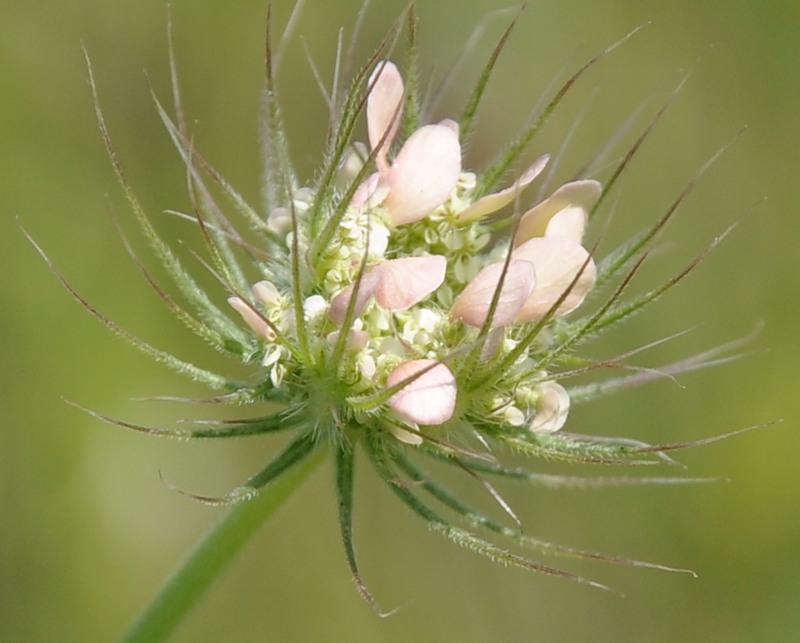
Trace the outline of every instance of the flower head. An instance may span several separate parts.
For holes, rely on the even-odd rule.
[[[468,523],[506,536],[521,546],[594,558],[599,556],[540,542],[475,512],[417,465],[418,456],[428,456],[474,475],[539,480],[538,474],[501,464],[494,454],[494,444],[533,456],[570,462],[637,463],[664,460],[668,448],[564,433],[571,404],[591,397],[593,388],[570,389],[568,380],[599,365],[574,353],[585,340],[636,313],[689,272],[682,272],[663,289],[623,302],[622,294],[666,219],[657,222],[647,233],[599,264],[584,240],[591,217],[633,154],[629,155],[605,187],[593,177],[569,180],[537,203],[525,191],[541,177],[550,157],[544,153],[505,188],[496,186],[526,148],[516,144],[480,172],[462,169],[462,132],[453,118],[419,125],[420,105],[404,114],[410,93],[396,64],[384,59],[359,72],[353,91],[331,107],[338,120],[321,171],[305,184],[291,167],[271,72],[268,76],[265,136],[268,153],[264,216],[195,154],[182,115],[173,122],[159,104],[159,111],[189,170],[198,218],[214,273],[228,290],[227,310],[201,289],[159,236],[115,163],[143,230],[194,312],[163,295],[169,306],[188,327],[217,349],[243,361],[256,375],[245,383],[204,369],[122,334],[166,364],[222,391],[220,402],[278,405],[264,416],[210,430],[149,429],[153,433],[209,439],[287,430],[297,433],[291,445],[260,474],[221,499],[201,498],[216,505],[243,501],[310,454],[326,448],[335,453],[341,519],[348,559],[363,595],[372,602],[356,567],[349,524],[354,450],[362,447],[375,470],[402,502],[447,537],[495,560],[552,574],[572,576],[501,549],[467,529],[456,527],[423,497],[426,492]],[[254,228],[254,241],[237,232],[205,183],[213,180]],[[600,303],[585,307],[592,289],[617,277],[621,284]],[[367,146],[351,138],[359,123],[366,126]],[[604,385],[607,392],[636,381],[622,378]],[[531,142],[537,124],[523,130],[518,141]],[[105,122],[98,108],[102,132],[116,164]],[[470,105],[481,103],[485,83],[479,83]],[[585,67],[555,97],[548,114]],[[563,486],[575,478],[548,477]]]

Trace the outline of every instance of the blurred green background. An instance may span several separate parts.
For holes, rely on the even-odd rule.
[[[690,567],[700,578],[565,560],[566,567],[614,585],[624,598],[560,580],[502,569],[431,534],[362,468],[358,478],[356,536],[365,578],[384,607],[403,606],[394,617],[381,621],[359,597],[350,580],[338,537],[330,468],[321,469],[261,532],[175,637],[175,641],[794,641],[800,639],[800,525],[798,351],[800,203],[800,6],[793,0],[742,2],[545,0],[528,6],[502,59],[468,160],[484,161],[520,126],[552,78],[568,72],[637,25],[651,24],[593,68],[563,104],[530,152],[557,151],[576,117],[583,119],[563,157],[557,177],[567,179],[639,108],[638,132],[688,71],[689,79],[622,182],[604,249],[659,217],[705,161],[726,144],[731,146],[700,181],[638,285],[641,289],[671,274],[735,221],[740,226],[687,281],[645,314],[586,350],[602,358],[691,327],[692,332],[639,358],[638,364],[658,365],[747,334],[762,320],[766,323],[748,358],[715,370],[680,377],[681,387],[665,381],[574,410],[570,429],[663,442],[695,438],[777,419],[784,424],[681,454],[689,474],[730,477],[730,484],[574,492],[501,487],[531,533],[559,542]],[[0,7],[0,261],[2,265],[2,430],[0,434],[0,638],[4,641],[107,641],[115,637],[218,514],[169,490],[158,473],[185,489],[218,495],[242,480],[279,448],[276,440],[200,445],[157,440],[102,424],[63,403],[63,397],[118,417],[153,424],[175,421],[187,410],[131,398],[168,393],[201,396],[205,392],[127,348],[72,302],[19,231],[18,220],[41,244],[68,278],[103,311],[149,341],[211,366],[216,358],[181,331],[141,279],[121,245],[113,217],[134,230],[96,130],[81,42],[94,62],[101,99],[124,165],[140,196],[170,238],[195,239],[189,228],[160,212],[187,207],[184,172],[154,111],[145,74],[158,94],[168,100],[167,3],[78,0],[68,3],[12,2]],[[252,202],[258,200],[258,102],[262,72],[265,3],[171,0],[177,58],[197,145]],[[324,72],[329,70],[339,28],[351,31],[358,2],[309,0],[280,72],[295,160],[307,177],[318,163],[325,111],[304,54],[302,40]],[[486,13],[504,6],[506,0],[419,0],[423,70],[442,73]],[[435,116],[454,115],[477,71],[508,20],[491,20]],[[361,53],[373,47],[405,3],[376,2],[365,23]],[[276,20],[283,25],[291,3],[277,0]],[[484,500],[478,485],[462,480],[463,493]]]

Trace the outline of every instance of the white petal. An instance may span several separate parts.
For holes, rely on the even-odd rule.
[[[556,312],[557,316],[565,315],[579,306],[594,285],[596,278],[596,267],[588,252],[581,246],[564,237],[534,237],[514,250],[513,257],[533,263],[537,282],[530,296],[515,319],[522,322],[534,321],[543,318],[555,303],[569,287],[580,271],[580,276]]]
[[[375,294],[376,300],[381,307],[389,311],[405,310],[422,300],[435,290],[444,282],[446,267],[446,257],[438,255],[410,257],[391,260],[381,263],[374,269],[380,275]]]
[[[369,230],[368,253],[371,258],[382,259],[384,256],[388,247],[390,235],[390,230],[384,225],[376,221],[372,221],[371,227]]]
[[[422,436],[397,426],[389,424],[388,428],[395,438],[402,442],[415,446],[422,444],[423,440]]]
[[[373,269],[365,273],[360,283],[354,310],[354,314],[356,317],[360,315],[367,303],[370,297],[374,294],[380,279],[380,275]],[[328,310],[328,314],[335,322],[340,323],[344,321],[348,307],[356,285],[352,284],[341,291],[332,299],[331,304]]]
[[[268,214],[267,221],[267,226],[269,230],[277,235],[284,235],[291,231],[293,225],[290,211],[284,207],[279,207],[274,209]]]
[[[412,318],[415,325],[420,329],[427,331],[433,331],[438,326],[441,321],[441,314],[433,311],[427,308],[416,308],[412,314]]]
[[[251,305],[247,303],[239,297],[230,297],[227,301],[231,307],[235,309],[254,333],[266,339],[274,339],[274,334],[269,326],[265,321],[254,309]]]
[[[530,427],[532,431],[546,433],[557,431],[564,426],[569,412],[570,400],[568,393],[561,385],[555,382],[545,382],[536,387],[539,395],[536,405],[536,413]]]
[[[325,311],[328,305],[327,301],[320,295],[316,294],[310,296],[303,301],[303,306],[304,316],[308,319],[313,319]]]
[[[362,352],[358,357],[356,362],[360,373],[362,377],[371,379],[374,378],[377,369],[374,358],[370,355]]]
[[[265,280],[264,281],[260,281],[253,285],[252,292],[255,299],[267,308],[279,302],[280,298],[280,294],[274,284]]]
[[[456,381],[454,375],[446,365],[429,359],[422,359],[405,362],[396,367],[387,377],[387,386],[392,387],[427,368],[431,369],[418,376],[389,399],[389,405],[396,413],[409,422],[424,425],[439,425],[450,419],[454,413],[456,400]]]
[[[509,406],[504,409],[501,415],[504,421],[509,425],[514,427],[518,427],[524,424],[526,417],[524,413],[521,410],[514,406]]]
[[[484,268],[464,289],[453,304],[450,313],[452,318],[476,327],[482,326],[486,319],[504,267],[504,263],[495,263]],[[509,263],[498,302],[492,319],[491,328],[497,328],[507,325],[515,319],[532,292],[535,280],[534,265],[526,260],[512,259]]]
[[[386,154],[394,139],[398,130],[401,119],[404,90],[402,78],[396,66],[391,61],[381,61],[377,66],[370,78],[368,86],[372,88],[367,99],[367,116],[368,136],[371,147],[375,149],[381,144],[381,140],[386,137],[376,155],[376,164],[380,171],[384,171],[389,168],[386,162]]]
[[[420,220],[448,199],[456,185],[461,171],[461,152],[458,136],[449,125],[426,125],[413,133],[405,143],[388,173],[389,194],[383,202],[393,223],[398,226]]]
[[[589,211],[594,207],[600,196],[602,189],[601,184],[594,180],[581,180],[564,184],[550,196],[525,213],[522,218],[515,239],[515,245],[519,245],[534,237],[544,236],[551,221],[557,214],[566,209],[573,211],[561,227],[561,232],[577,244],[581,242]]]
[[[458,213],[457,220],[464,222],[479,218],[499,210],[515,200],[518,194],[526,187],[543,171],[549,160],[549,155],[544,155],[526,170],[511,186],[500,191],[484,196],[465,209]]]

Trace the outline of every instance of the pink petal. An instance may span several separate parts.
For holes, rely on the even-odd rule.
[[[549,160],[549,155],[544,155],[526,170],[511,186],[500,191],[484,196],[465,209],[458,213],[457,220],[464,222],[476,219],[497,211],[515,200],[518,194],[526,187],[543,171]]]
[[[539,395],[536,405],[536,413],[530,427],[533,432],[548,433],[556,431],[563,427],[566,422],[570,405],[569,393],[559,384],[555,382],[545,382],[536,387]]]
[[[581,180],[564,184],[546,199],[535,206],[523,215],[515,240],[515,244],[519,245],[534,237],[543,237],[547,231],[548,225],[557,214],[567,209],[573,210],[571,214],[563,222],[559,232],[576,243],[581,242],[588,214],[597,202],[602,190],[601,184],[594,180]]]
[[[457,133],[450,126],[438,124],[424,126],[413,133],[405,143],[388,173],[389,194],[383,203],[394,225],[401,225],[420,220],[448,199],[456,186],[461,170],[461,151]]]
[[[395,311],[407,309],[420,301],[436,290],[444,282],[446,269],[446,257],[438,255],[410,257],[391,260],[381,263],[374,269],[380,275],[375,294],[376,299],[380,306],[389,311]]]
[[[583,208],[579,206],[568,206],[555,214],[547,224],[545,231],[544,236],[548,237],[559,236],[566,238],[576,243],[580,244],[585,230],[587,219],[587,211]]]
[[[266,339],[273,339],[274,335],[273,331],[265,321],[256,311],[252,306],[239,297],[230,297],[227,301],[231,307],[235,309],[254,333]]]
[[[522,322],[534,321],[542,318],[568,288],[580,271],[580,276],[556,312],[556,316],[562,316],[577,308],[594,285],[596,278],[596,267],[588,252],[581,246],[564,237],[534,237],[514,250],[513,254],[515,258],[532,262],[537,280],[534,289],[515,319]]]
[[[504,263],[495,263],[484,268],[464,289],[457,298],[450,311],[451,317],[474,327],[481,327],[485,322],[504,267]],[[534,265],[527,260],[511,259],[504,280],[500,296],[491,323],[491,328],[498,328],[508,325],[515,319],[532,292],[535,280]]]
[[[396,66],[391,61],[384,61],[379,63],[370,78],[368,86],[372,88],[367,99],[367,117],[368,137],[372,149],[380,148],[376,155],[376,165],[381,172],[388,170],[386,159],[387,151],[394,140],[401,121],[404,90],[402,78]],[[385,139],[381,145],[381,139]]]
[[[373,269],[365,273],[362,278],[359,287],[353,315],[359,316],[366,305],[369,299],[375,292],[378,286],[380,279],[380,274]],[[351,284],[337,294],[332,300],[328,312],[331,319],[338,323],[343,323],[346,315],[346,312],[355,289],[355,284]]]
[[[387,386],[391,387],[429,368],[392,396],[389,400],[389,405],[396,413],[409,422],[424,425],[439,425],[450,419],[454,413],[457,393],[455,377],[447,366],[434,360],[420,359],[402,363],[391,372],[387,379]]]

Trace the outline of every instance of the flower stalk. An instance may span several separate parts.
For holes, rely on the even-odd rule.
[[[229,508],[218,524],[214,526],[132,623],[120,640],[124,643],[157,643],[168,640],[170,636],[202,598],[206,591],[233,560],[260,527],[264,525],[324,459],[324,449],[319,449],[314,453],[298,462],[247,501]]]

